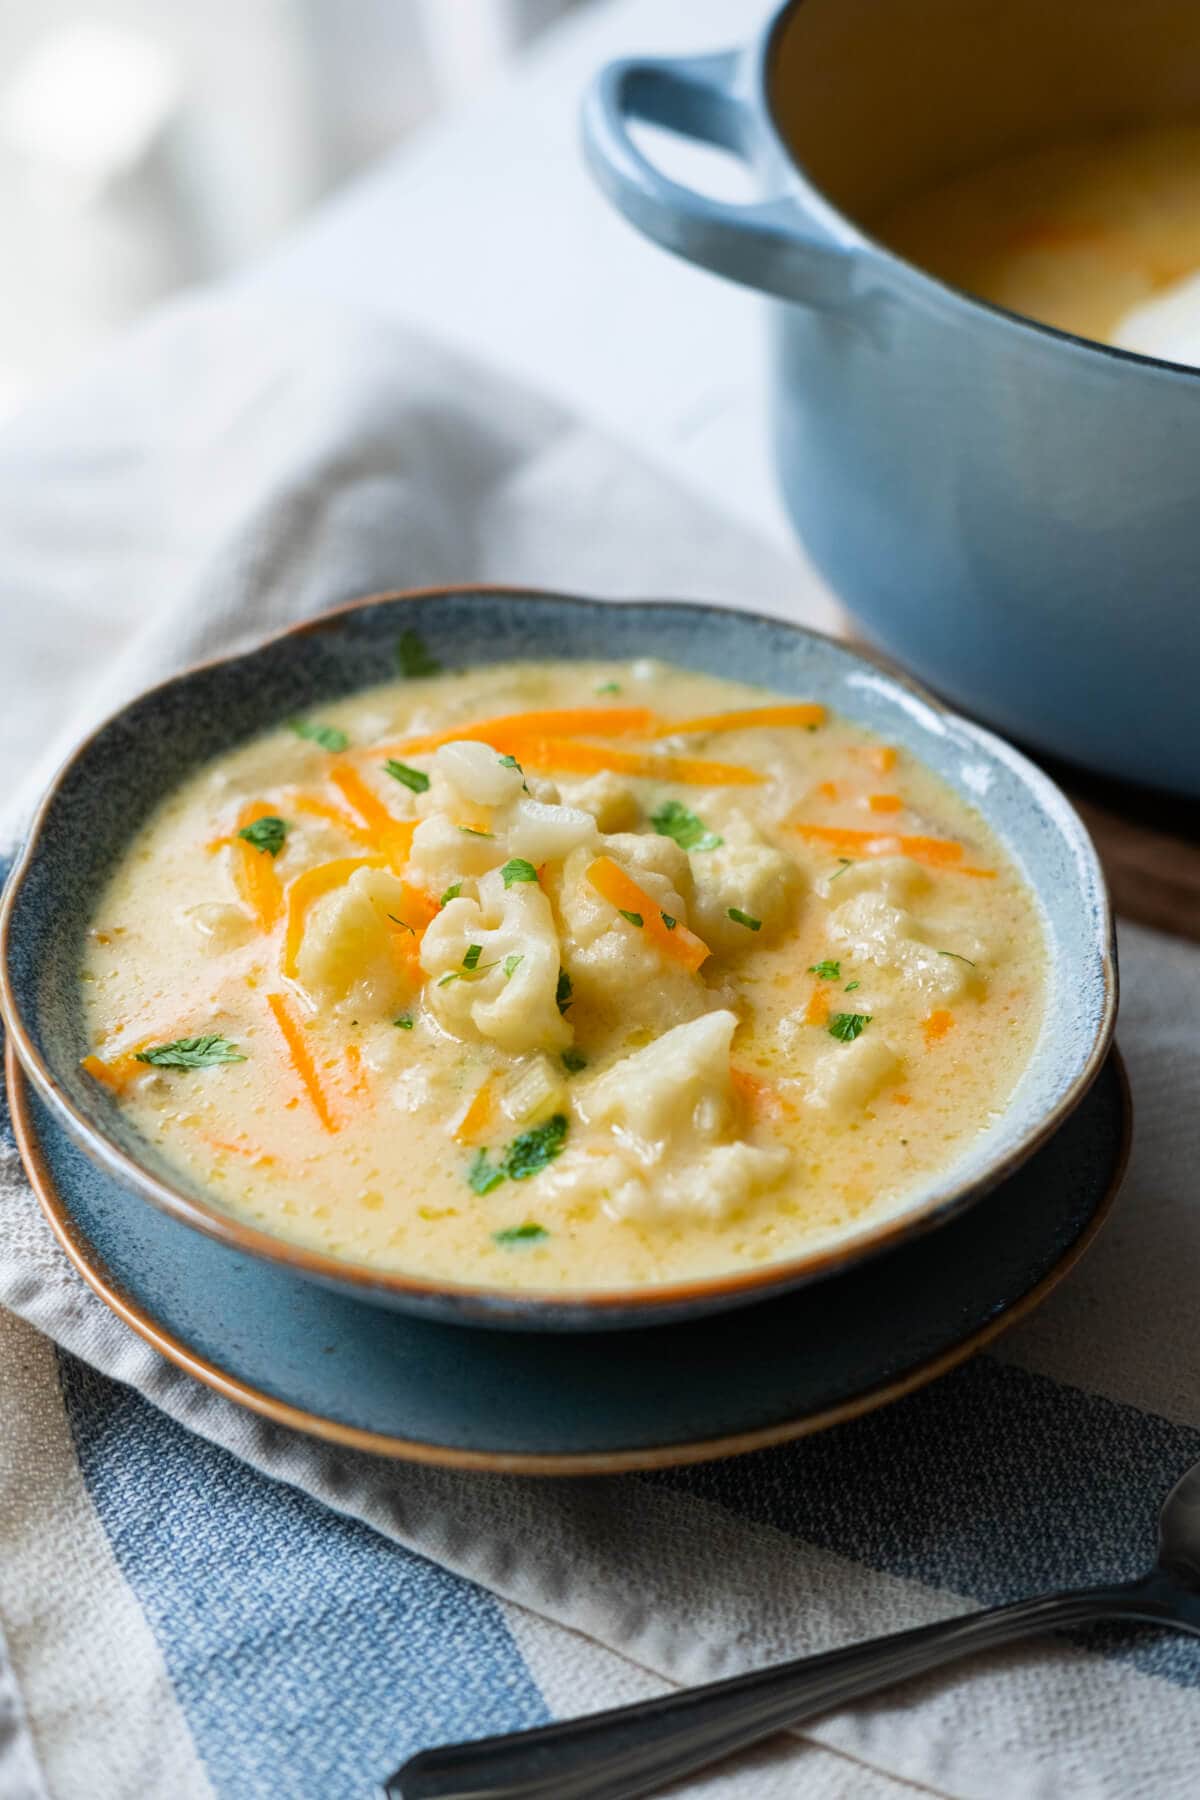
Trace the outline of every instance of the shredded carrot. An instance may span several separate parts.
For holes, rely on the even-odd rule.
[[[925,836],[886,835],[864,830],[819,825],[806,822],[792,822],[790,828],[809,841],[826,846],[834,853],[845,852],[861,857],[904,854],[929,866],[951,870],[955,873],[983,878],[994,878],[995,870],[972,867],[962,864],[963,846],[956,841]]]
[[[904,1106],[911,1104],[911,1095],[906,1092],[895,1092],[891,1097],[894,1104]]]
[[[941,1040],[953,1029],[955,1022],[953,1015],[944,1009],[939,1009],[932,1012],[924,1022],[923,1031],[928,1044]]]
[[[482,741],[504,750],[505,745],[496,742],[497,737],[504,738],[547,735],[558,737],[593,736],[606,737],[655,735],[658,718],[650,709],[631,707],[581,707],[525,712],[471,722],[393,743],[373,746],[370,753],[374,756],[394,756],[431,752],[447,742]]]
[[[367,828],[395,871],[399,872],[408,861],[416,821],[399,821],[371,789],[354,767],[347,763],[337,763],[330,768],[329,777]]]
[[[877,793],[868,796],[868,806],[871,811],[877,813],[894,813],[903,810],[904,802],[900,796],[892,793]]]
[[[324,1129],[332,1134],[339,1128],[321,1084],[317,1069],[301,1023],[284,995],[280,993],[269,993],[266,999],[284,1041],[290,1063],[298,1076]]]
[[[831,802],[836,801],[838,797],[838,789],[835,782],[828,780],[819,784],[817,791],[821,797]]]
[[[321,818],[334,825],[364,847],[374,847],[375,837],[362,823],[348,812],[316,795],[298,793],[291,797],[290,804],[293,810]]]
[[[658,903],[644,890],[609,856],[601,856],[592,862],[587,871],[587,879],[600,895],[620,911],[638,914],[647,936],[664,955],[693,971],[697,970],[710,954],[709,948],[680,920],[670,928]]]
[[[275,1155],[262,1151],[259,1147],[243,1137],[236,1140],[224,1140],[206,1133],[200,1133],[202,1141],[216,1151],[245,1157],[262,1166],[274,1166],[278,1160]]]
[[[894,746],[868,746],[864,752],[865,760],[878,774],[887,774],[892,772],[897,764],[898,752]]]
[[[357,869],[365,867],[383,867],[386,859],[381,853],[357,857],[339,858],[316,866],[306,871],[292,882],[287,893],[287,916],[283,962],[284,974],[294,977],[305,922],[309,909],[320,898],[346,882]]]
[[[476,1144],[486,1135],[494,1110],[494,1085],[492,1077],[488,1077],[477,1090],[453,1134],[457,1142],[466,1145]]]
[[[684,785],[719,786],[760,784],[765,778],[747,767],[694,758],[623,751],[568,739],[515,737],[505,745],[525,768],[585,774],[608,771]]]
[[[828,993],[824,987],[814,987],[809,999],[804,1016],[804,1023],[815,1026],[823,1026],[828,1022],[830,1006]]]
[[[421,943],[426,929],[439,910],[438,902],[422,891],[402,882],[402,895],[399,914],[393,922],[396,926],[392,946],[400,968],[409,975],[419,977],[419,959]]]
[[[369,1092],[369,1084],[362,1063],[360,1045],[352,1040],[345,1048],[345,1060],[350,1080],[350,1093],[355,1096],[366,1096]]]
[[[283,890],[275,866],[275,858],[268,852],[257,848],[243,837],[237,835],[233,841],[235,879],[241,896],[254,914],[263,932],[272,930],[283,910]],[[276,816],[275,808],[266,802],[254,802],[244,807],[238,818],[238,833],[262,818]]]
[[[812,703],[786,703],[755,708],[740,709],[678,721],[665,721],[659,725],[655,734],[660,737],[674,735],[725,731],[760,727],[817,726],[825,722],[826,710],[824,706]]]
[[[133,1076],[143,1067],[132,1053],[126,1053],[107,1061],[94,1053],[82,1058],[80,1066],[86,1073],[116,1094],[120,1094]]]
[[[750,1115],[778,1120],[789,1115],[794,1116],[795,1108],[769,1081],[733,1064],[730,1069],[731,1086],[738,1100]]]

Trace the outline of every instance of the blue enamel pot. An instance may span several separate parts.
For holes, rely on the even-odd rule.
[[[597,76],[585,103],[585,150],[602,188],[633,225],[678,255],[770,295],[774,454],[787,508],[811,556],[874,641],[956,703],[1033,746],[1096,772],[1200,796],[1200,372],[1100,346],[1021,318],[950,288],[873,240],[867,223],[903,193],[1020,148],[1138,120],[1200,113],[1200,8],[1170,0],[901,0],[792,0],[744,52],[612,63]],[[761,200],[742,206],[714,200],[664,177],[633,135],[637,120],[728,150],[751,166]]]

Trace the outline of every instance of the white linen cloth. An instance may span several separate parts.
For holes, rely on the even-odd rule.
[[[255,1419],[173,1369],[122,1326],[80,1282],[51,1238],[6,1137],[0,1140],[0,1798],[361,1795],[420,1744],[567,1715],[1056,1585],[1133,1573],[1150,1553],[1158,1499],[1200,1450],[1200,1339],[1195,1331],[1200,953],[1147,931],[1124,929],[1121,1041],[1133,1080],[1139,1133],[1126,1190],[1097,1246],[1042,1310],[976,1362],[888,1411],[792,1447],[661,1477],[556,1482],[459,1474],[345,1453]],[[165,671],[363,591],[479,579],[618,595],[721,599],[830,626],[836,615],[793,564],[550,404],[410,337],[350,315],[268,311],[218,298],[184,303],[144,328],[95,371],[0,439],[0,744],[11,838],[55,760],[89,723]],[[821,1723],[678,1791],[705,1796],[890,1800],[917,1789],[969,1800],[1067,1795],[1165,1800],[1195,1793],[1200,1721],[1200,1648],[1148,1633],[1040,1643],[963,1665]],[[372,1629],[348,1667],[306,1654],[344,1631],[323,1587],[332,1550]],[[266,1541],[280,1548],[248,1600],[235,1581]],[[238,1691],[223,1688],[235,1646]]]

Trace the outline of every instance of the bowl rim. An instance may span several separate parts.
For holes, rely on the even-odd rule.
[[[551,1327],[566,1314],[601,1325],[627,1312],[630,1324],[651,1324],[687,1312],[753,1303],[847,1268],[941,1225],[993,1190],[1055,1133],[1078,1105],[1100,1072],[1113,1039],[1119,990],[1113,912],[1101,864],[1085,825],[1060,789],[1031,760],[989,730],[963,717],[876,653],[777,615],[707,601],[608,599],[509,584],[473,582],[378,591],[340,603],[314,616],[283,627],[231,652],[201,659],[132,696],[88,731],[61,762],[33,814],[9,875],[0,906],[0,1013],[24,1070],[80,1147],[106,1172],[160,1210],[232,1249],[362,1294],[394,1297],[396,1303],[456,1308],[472,1323],[529,1323],[541,1315]],[[891,1216],[827,1246],[745,1270],[631,1287],[558,1288],[490,1286],[377,1269],[300,1245],[246,1223],[150,1172],[70,1099],[33,1041],[11,976],[10,953],[18,898],[38,853],[40,837],[66,781],[102,735],[131,708],[219,667],[250,662],[295,637],[321,633],[346,617],[382,605],[475,594],[581,608],[679,608],[785,631],[832,648],[915,699],[972,741],[990,760],[1001,762],[1029,788],[1079,854],[1081,873],[1096,902],[1102,998],[1088,1053],[1070,1086],[1052,1107],[978,1173],[930,1196],[921,1207]]]

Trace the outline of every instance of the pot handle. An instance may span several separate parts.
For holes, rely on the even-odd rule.
[[[596,180],[621,213],[643,233],[667,249],[711,271],[785,299],[821,307],[839,305],[849,299],[856,256],[815,232],[795,202],[784,196],[746,205],[716,200],[667,178],[644,155],[630,134],[630,121],[638,120],[729,151],[749,163],[756,162],[763,140],[753,109],[736,89],[742,52],[732,51],[686,58],[636,58],[612,62],[599,71],[585,97],[582,122],[585,154]]]

